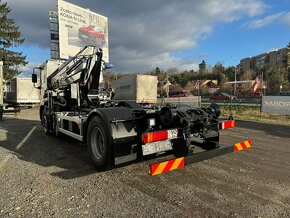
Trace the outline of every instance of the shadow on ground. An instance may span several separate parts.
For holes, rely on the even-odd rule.
[[[7,118],[0,122],[0,146],[10,151],[11,153],[16,155],[20,159],[46,167],[56,166],[62,169],[57,173],[57,169],[53,169],[52,175],[65,179],[70,179],[85,176],[89,174],[97,173],[90,161],[85,145],[69,137],[62,135],[58,137],[52,136],[46,136],[43,132],[39,121],[19,119],[17,118]]]
[[[68,136],[62,134],[58,136],[48,136],[44,134],[40,121],[20,119],[18,118],[5,118],[5,120],[0,122],[0,146],[10,151],[10,153],[16,155],[19,159],[45,167],[59,167],[50,169],[49,170],[51,175],[64,179],[71,179],[99,173],[93,166],[84,143],[78,141]],[[135,163],[145,161],[156,158],[155,156],[150,156],[133,161]],[[131,162],[116,166],[113,168],[121,168],[133,163]],[[159,156],[162,158],[165,154]],[[58,168],[62,168],[59,171]],[[111,169],[106,170],[110,171]]]
[[[281,125],[271,124],[261,123],[248,121],[244,121],[238,120],[237,123],[237,127],[242,128],[248,129],[259,130],[264,132],[269,135],[272,135],[278,137],[286,138],[290,138],[290,126]]]

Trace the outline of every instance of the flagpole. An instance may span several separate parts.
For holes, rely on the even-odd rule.
[[[263,78],[263,70],[261,75],[262,79],[261,77],[262,81],[262,85],[263,95],[265,95],[265,92]]]
[[[237,79],[236,72],[236,65],[235,68],[235,77],[234,90],[234,96],[236,96],[236,83]]]

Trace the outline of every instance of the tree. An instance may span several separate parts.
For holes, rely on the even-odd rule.
[[[275,68],[271,68],[267,73],[268,74],[267,87],[268,87],[267,89],[270,94],[277,94],[279,92],[280,88],[280,86],[284,83],[283,78],[281,75],[280,70]]]
[[[288,76],[290,73],[290,41],[289,44],[287,46],[287,55],[286,60],[287,62],[286,67],[288,71]],[[290,83],[290,78],[289,81]]]
[[[156,67],[155,69],[155,73],[158,74],[160,74],[161,71],[159,67]]]
[[[204,74],[206,71],[206,63],[203,59],[202,61],[199,65],[199,72],[200,74]]]
[[[250,69],[245,71],[241,74],[240,79],[242,81],[249,81],[253,79],[255,79],[256,75],[255,71],[254,71]],[[252,91],[253,87],[251,83],[250,82],[248,83],[243,83],[241,86],[242,93],[243,92],[247,92],[245,93]]]
[[[223,87],[228,80],[227,76],[224,74],[218,74],[217,77],[218,83],[220,87]]]
[[[227,77],[229,81],[234,81],[235,77],[235,67],[233,66],[229,66],[231,67],[227,67],[224,72],[224,73]]]
[[[8,49],[12,48],[22,44],[24,42],[24,38],[21,38],[21,32],[19,31],[19,27],[17,26],[16,25],[14,20],[8,17],[8,16],[11,11],[11,10],[7,4],[8,3],[1,3],[1,0],[0,1],[0,60],[2,60],[4,65],[3,67],[4,69],[4,79],[10,79],[20,73],[17,68],[21,65],[26,65],[27,63],[25,60],[26,56],[23,56],[21,52],[15,52]]]
[[[223,73],[225,69],[221,63],[218,63],[214,65],[213,69],[213,73],[218,74],[219,74]]]

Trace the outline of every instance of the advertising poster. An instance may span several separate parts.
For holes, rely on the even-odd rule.
[[[85,9],[62,0],[58,0],[58,8],[59,30],[59,46],[60,58],[68,59],[68,58],[73,56],[81,50],[84,46],[89,45],[93,45],[103,49],[103,59],[107,62],[109,62],[108,37],[108,18],[93,12],[88,9]]]

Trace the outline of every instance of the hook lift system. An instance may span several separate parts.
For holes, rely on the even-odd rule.
[[[220,129],[232,128],[236,125],[234,120],[219,122],[220,110],[218,104],[212,104],[206,108],[193,108],[188,106],[158,105],[142,105],[133,101],[119,100],[114,100],[112,90],[103,90],[99,82],[102,71],[110,67],[102,59],[102,49],[92,46],[86,46],[75,56],[62,64],[54,71],[43,79],[40,89],[44,88],[43,102],[40,108],[40,118],[44,133],[48,135],[56,135],[62,133],[86,143],[90,157],[96,169],[103,170],[110,168],[114,165],[118,165],[133,161],[144,156],[154,155],[167,152],[172,154],[177,158],[167,161],[150,165],[149,174],[155,175],[183,167],[186,165],[250,147],[253,144],[251,140],[227,146],[219,145],[219,133]],[[32,77],[33,84],[37,81],[37,75],[33,72]],[[40,67],[40,73],[46,73],[44,67]]]

